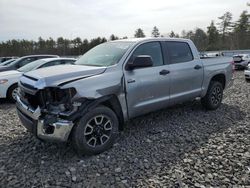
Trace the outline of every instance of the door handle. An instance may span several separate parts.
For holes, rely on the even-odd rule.
[[[167,70],[164,69],[160,71],[159,74],[162,75],[166,75],[170,73],[170,72],[171,71]]]
[[[129,79],[128,78],[127,83],[134,83],[136,81],[133,79]]]
[[[194,69],[196,69],[197,70],[202,68],[203,67],[199,65],[195,65]]]

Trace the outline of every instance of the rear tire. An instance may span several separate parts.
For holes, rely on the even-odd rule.
[[[72,137],[73,145],[76,150],[79,154],[91,155],[96,154],[103,152],[113,146],[116,136],[117,138],[119,124],[118,119],[116,115],[110,108],[103,106],[99,106],[86,113],[78,122],[75,126],[73,132]]]
[[[223,97],[223,88],[222,83],[221,83],[217,81],[211,81],[206,94],[201,100],[201,104],[204,105],[202,106],[209,110],[214,110],[218,108],[221,104]]]
[[[9,88],[7,92],[7,96],[8,100],[9,100],[14,103],[15,101],[16,103],[16,96],[18,89],[18,84],[15,84],[13,85]]]

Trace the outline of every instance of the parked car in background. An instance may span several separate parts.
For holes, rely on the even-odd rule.
[[[1,64],[2,63],[8,60],[13,59],[17,59],[18,57],[13,56],[11,57],[0,57],[0,66]]]
[[[17,95],[17,111],[21,121],[26,128],[40,139],[51,141],[71,141],[79,153],[90,154],[97,154],[106,150],[112,146],[119,131],[123,129],[124,122],[135,117],[179,103],[200,97],[202,105],[209,110],[215,110],[221,105],[224,89],[231,85],[233,72],[232,58],[224,57],[216,57],[201,60],[198,52],[192,41],[187,39],[151,38],[120,40],[104,43],[97,46],[86,53],[72,65],[58,66],[35,70],[24,74],[20,79],[19,85],[20,91]]]
[[[57,58],[60,56],[54,55],[29,55],[31,56],[27,56],[21,57],[17,59],[9,64],[5,66],[1,66],[0,64],[0,72],[11,70],[15,70],[34,61],[39,59],[50,58]]]
[[[57,65],[72,64],[76,61],[76,59],[70,58],[48,58],[46,59],[42,59],[34,61],[16,70],[11,70],[3,72],[0,72],[0,98],[7,98],[12,101],[15,101],[17,89],[18,87],[18,82],[23,73],[25,73],[29,71],[38,69]]]
[[[247,67],[250,63],[250,55],[248,54],[237,54],[239,55],[234,55],[233,58],[234,63],[235,67],[235,69],[246,69]]]
[[[206,53],[202,52],[199,53],[201,59],[208,58],[209,57]]]
[[[10,63],[15,61],[16,59],[13,58],[13,59],[8,60],[1,63],[0,66],[1,67],[2,66],[6,66],[10,64]]]
[[[207,57],[216,57],[221,56],[221,53],[219,52],[209,52],[205,55],[207,55]]]
[[[250,63],[245,71],[244,70],[245,80],[248,82],[250,82]]]

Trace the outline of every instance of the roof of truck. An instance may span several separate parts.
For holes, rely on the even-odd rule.
[[[129,42],[133,42],[148,41],[152,41],[150,40],[154,41],[157,40],[162,41],[166,40],[171,41],[171,40],[176,41],[189,41],[189,39],[179,38],[162,37],[156,37],[158,38],[154,37],[148,37],[144,38],[135,38],[123,39],[111,41],[112,42],[116,42],[120,41],[123,42],[121,41]]]

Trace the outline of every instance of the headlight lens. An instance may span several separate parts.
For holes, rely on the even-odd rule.
[[[0,79],[0,84],[4,84],[5,83],[9,81],[6,79]]]

